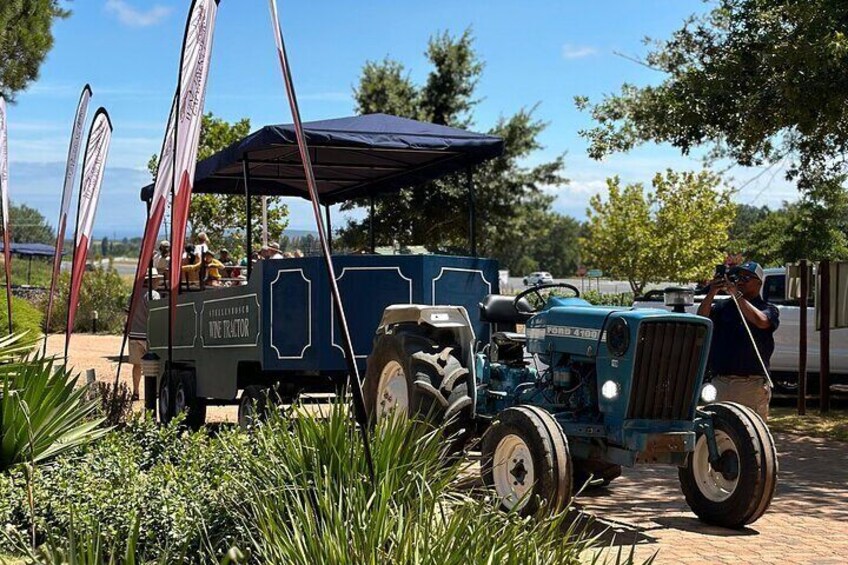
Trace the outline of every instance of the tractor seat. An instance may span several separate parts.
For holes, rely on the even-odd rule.
[[[481,321],[488,323],[501,324],[523,324],[533,315],[532,308],[529,302],[525,299],[520,300],[518,304],[518,311],[514,305],[514,297],[505,295],[491,294],[485,297],[483,301],[479,304]]]
[[[497,332],[492,335],[492,340],[499,348],[511,344],[518,344],[522,346],[526,344],[526,335],[522,333],[502,331],[501,332]]]

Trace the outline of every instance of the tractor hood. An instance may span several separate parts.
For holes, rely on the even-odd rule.
[[[641,309],[605,307],[593,306],[584,300],[571,298],[548,302],[549,308],[540,312],[527,321],[526,328],[528,350],[533,353],[544,354],[554,352],[593,358],[597,356],[601,347],[607,344],[607,331],[616,320],[624,320],[617,323],[627,335],[629,343],[636,343],[638,329],[643,321],[699,321],[709,325],[709,320],[689,314],[675,314],[663,309]]]

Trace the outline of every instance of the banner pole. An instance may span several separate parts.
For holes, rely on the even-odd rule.
[[[303,167],[324,260],[328,276],[330,289],[340,327],[343,347],[353,394],[355,416],[362,435],[364,451],[372,483],[375,479],[374,467],[370,449],[368,418],[365,406],[359,373],[339,289],[323,222],[315,178],[303,128],[292,77],[287,57],[282,31],[280,27],[275,0],[270,0],[272,22],[275,32],[280,63],[296,133],[298,147]]]

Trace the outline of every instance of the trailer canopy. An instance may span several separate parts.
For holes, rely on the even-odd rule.
[[[28,257],[53,257],[55,254],[55,247],[46,244],[36,243],[19,243],[11,242],[11,253],[21,256]],[[4,246],[2,242],[0,242],[0,252],[4,252]]]
[[[370,114],[358,116],[304,123],[304,128],[315,172],[320,202],[326,205],[397,190],[465,169],[503,154],[503,140],[499,137],[382,114]],[[249,179],[249,193],[253,195],[309,197],[292,124],[266,126],[197,164],[193,193],[245,194],[245,176]],[[148,200],[152,192],[152,184],[142,189],[142,200]]]

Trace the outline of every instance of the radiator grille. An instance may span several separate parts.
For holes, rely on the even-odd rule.
[[[704,348],[707,330],[704,325],[688,322],[643,322],[639,328],[632,386],[627,419],[649,419],[678,420],[689,419],[695,394],[694,389],[701,357]]]

